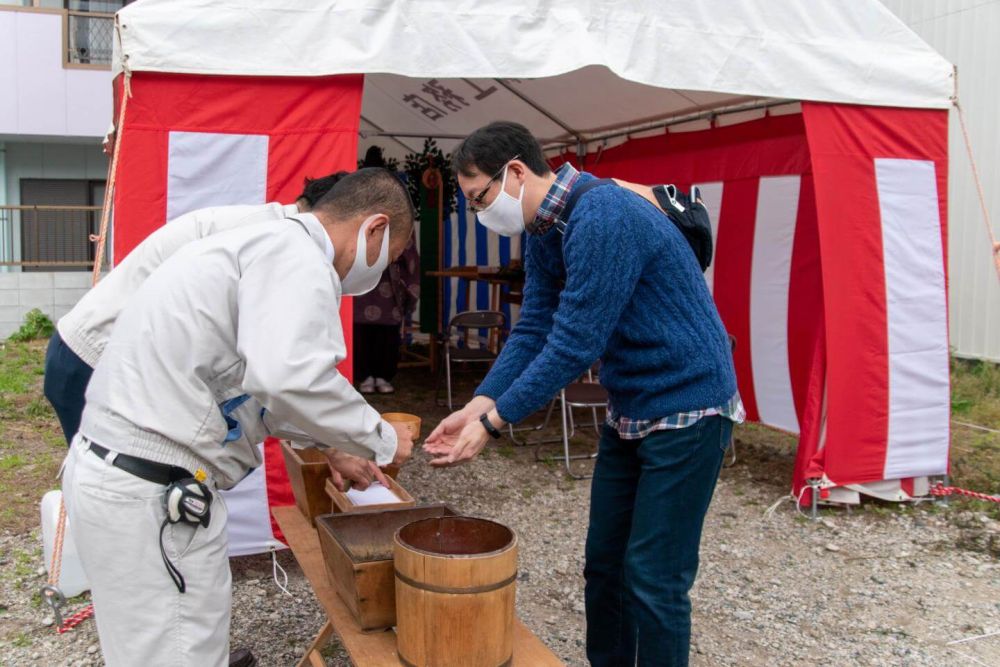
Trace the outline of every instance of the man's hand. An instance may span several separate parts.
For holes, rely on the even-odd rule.
[[[393,465],[401,466],[412,454],[413,442],[411,433],[408,425],[401,423],[396,423],[388,422],[395,431],[397,436],[397,447],[395,456],[393,460]]]
[[[430,465],[441,467],[467,462],[475,458],[484,448],[490,437],[483,425],[478,419],[469,420],[457,436],[443,435],[430,448],[425,445],[425,450],[435,455]],[[487,413],[488,420],[497,428],[502,428],[504,424],[494,408]]]
[[[359,490],[367,489],[373,481],[377,481],[386,486],[390,484],[383,473],[374,462],[332,449],[322,450],[326,456],[331,470],[332,480],[337,489],[343,492],[347,490],[345,480],[349,480]]]
[[[471,422],[477,422],[480,416],[493,410],[496,402],[485,396],[476,396],[466,406],[445,418],[432,432],[426,439],[422,449],[433,455],[445,455],[449,453],[457,441],[464,428]]]

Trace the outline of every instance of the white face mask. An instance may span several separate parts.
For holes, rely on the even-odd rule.
[[[373,265],[367,266],[367,249],[366,232],[373,220],[374,216],[368,219],[362,224],[358,234],[356,256],[353,264],[341,281],[343,295],[359,296],[371,291],[377,286],[383,273],[389,264],[389,230],[387,225],[383,234],[382,244],[378,257]]]
[[[503,236],[512,237],[521,235],[525,230],[524,217],[522,207],[522,201],[524,190],[524,184],[522,184],[517,199],[510,195],[504,190],[509,170],[509,164],[505,169],[504,175],[499,194],[489,206],[477,213],[478,219],[486,228]]]

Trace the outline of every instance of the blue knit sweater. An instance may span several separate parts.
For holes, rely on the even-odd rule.
[[[501,354],[475,394],[494,398],[500,418],[515,424],[545,405],[561,388],[580,377],[600,357],[600,379],[617,414],[632,419],[656,419],[682,412],[724,405],[737,390],[728,339],[702,273],[685,238],[663,213],[639,196],[619,187],[605,186],[592,189],[578,199],[563,236],[556,227],[541,235],[528,234],[525,251],[526,278],[521,316]],[[594,177],[582,173],[574,187]]]

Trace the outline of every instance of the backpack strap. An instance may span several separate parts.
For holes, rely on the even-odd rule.
[[[613,179],[595,179],[587,181],[574,187],[563,209],[561,217],[567,223],[577,202],[582,195],[594,188],[607,185],[617,185]]]

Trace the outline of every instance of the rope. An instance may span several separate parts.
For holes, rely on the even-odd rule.
[[[131,74],[127,67],[124,71],[123,92],[116,126],[112,156],[109,166],[99,234],[91,237],[91,241],[97,243],[92,279],[94,286],[100,279],[101,267],[103,263],[115,185],[115,181],[123,131],[123,124],[128,101],[132,95],[130,83]]]
[[[951,486],[945,486],[941,483],[930,489],[930,494],[934,496],[943,497],[947,496],[958,495],[1000,504],[1000,496],[995,496]]]
[[[998,280],[1000,280],[1000,245],[994,233],[977,164],[975,160],[970,139],[967,129],[963,107],[961,105],[958,94],[958,71],[956,66],[955,71],[955,93],[952,99],[953,104],[957,111],[964,140],[977,190],[984,223],[987,228],[987,232],[990,239],[994,262]]]
[[[983,662],[974,656],[968,654],[958,650],[953,647],[949,646],[947,648],[952,651],[962,656],[973,663],[977,665],[981,665],[984,667],[989,667],[988,663]]]
[[[65,504],[61,496],[60,499],[60,508],[51,563],[49,571],[48,584],[57,588],[61,572],[62,555],[66,524],[66,511]]]
[[[781,497],[765,510],[763,518],[768,519],[772,518],[778,509],[784,502],[793,501],[799,514],[807,518],[811,518],[803,512],[801,508],[801,501],[805,492],[811,488],[809,485],[804,485],[800,491],[797,497],[790,493]],[[818,489],[813,490],[818,492]]]
[[[1000,635],[1000,631],[996,631],[987,633],[952,641],[948,642],[946,645],[950,646],[975,641]]]
[[[290,597],[294,597],[292,593],[288,590],[288,576],[286,571],[278,562],[276,555],[276,550],[273,546],[271,550],[273,570],[272,571],[274,582],[278,588]],[[280,582],[278,578],[279,569],[283,576],[284,582]]]
[[[972,429],[979,430],[995,434],[1000,434],[1000,430],[990,428],[976,424],[970,423],[952,419],[952,423],[961,426]]]
[[[87,607],[67,618],[57,629],[57,634],[62,634],[73,629],[87,619],[93,617],[94,613],[93,604],[89,604]]]

